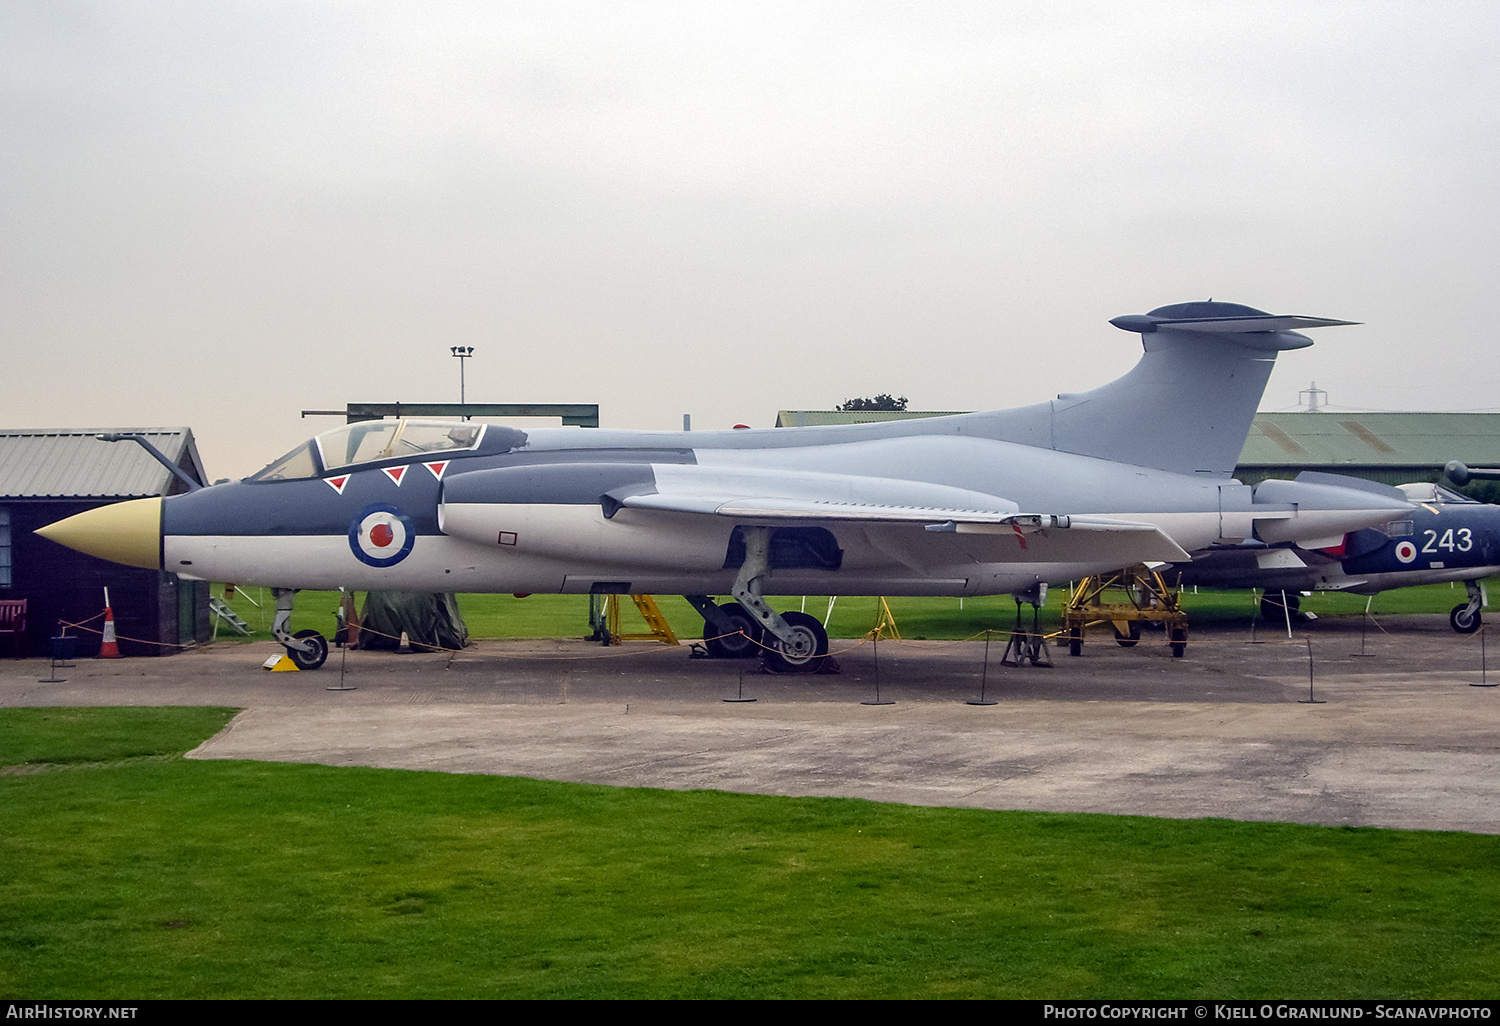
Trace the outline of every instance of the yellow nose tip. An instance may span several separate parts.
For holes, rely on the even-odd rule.
[[[114,562],[150,569],[161,568],[161,539],[162,498],[153,497],[125,501],[85,511],[38,529],[36,534],[73,549]]]

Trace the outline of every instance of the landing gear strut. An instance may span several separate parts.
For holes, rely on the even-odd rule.
[[[294,635],[289,632],[289,622],[293,607],[295,590],[277,588],[272,590],[276,603],[276,611],[271,630],[276,640],[285,647],[288,657],[302,670],[313,670],[322,666],[328,656],[328,643],[325,637],[315,630],[301,630]]]
[[[733,584],[732,595],[739,607],[732,612],[747,614],[751,624],[761,635],[749,643],[762,650],[765,664],[774,671],[785,673],[814,673],[821,669],[827,660],[828,641],[826,631],[816,618],[801,612],[778,614],[762,598],[762,582],[770,576],[769,553],[770,527],[742,527],[746,555]],[[722,612],[732,616],[731,611],[721,608]]]
[[[1468,595],[1468,602],[1455,606],[1450,613],[1450,624],[1457,633],[1469,634],[1478,631],[1482,624],[1481,607],[1483,603],[1483,596],[1479,583],[1468,580],[1465,584]]]

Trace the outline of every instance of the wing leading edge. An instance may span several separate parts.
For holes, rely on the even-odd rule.
[[[858,502],[792,497],[771,497],[728,494],[657,492],[617,498],[620,508],[670,513],[720,517],[767,523],[829,524],[840,523],[880,528],[923,527],[927,533],[967,535],[967,546],[984,550],[996,561],[1031,562],[1035,561],[1078,562],[1118,557],[1124,564],[1138,562],[1172,562],[1187,558],[1187,553],[1155,525],[1100,517],[1026,513],[1019,510],[987,509],[901,503]]]

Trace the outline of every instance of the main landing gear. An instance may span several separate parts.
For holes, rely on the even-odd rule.
[[[769,575],[769,527],[744,527],[745,557],[731,590],[735,603],[714,604],[707,596],[685,596],[705,619],[704,638],[709,654],[717,658],[748,658],[759,654],[768,668],[779,673],[813,673],[823,668],[827,660],[828,640],[824,627],[815,617],[801,612],[776,613],[762,598],[762,583]]]
[[[276,640],[285,647],[288,657],[302,670],[313,670],[323,666],[328,654],[328,643],[325,637],[315,630],[301,630],[294,635],[289,632],[289,622],[293,607],[295,590],[277,588],[272,590],[276,603],[276,611],[271,630]]]
[[[1457,633],[1470,634],[1476,632],[1482,625],[1481,607],[1483,603],[1483,594],[1478,583],[1473,581],[1466,581],[1465,585],[1468,595],[1468,601],[1455,606],[1450,613],[1450,624]]]
[[[1300,594],[1283,590],[1275,590],[1267,589],[1261,600],[1260,611],[1262,619],[1267,623],[1280,624],[1291,619],[1298,619],[1300,604]]]
[[[756,657],[761,654],[762,631],[748,612],[735,603],[716,604],[707,595],[689,595],[683,597],[704,617],[703,638],[709,657],[717,659],[735,659]]]

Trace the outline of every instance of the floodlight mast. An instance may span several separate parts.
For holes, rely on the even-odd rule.
[[[474,355],[474,346],[448,346],[449,350],[458,361],[458,400],[460,407],[469,401],[464,395],[464,361]],[[469,420],[469,415],[465,412],[463,420]]]

